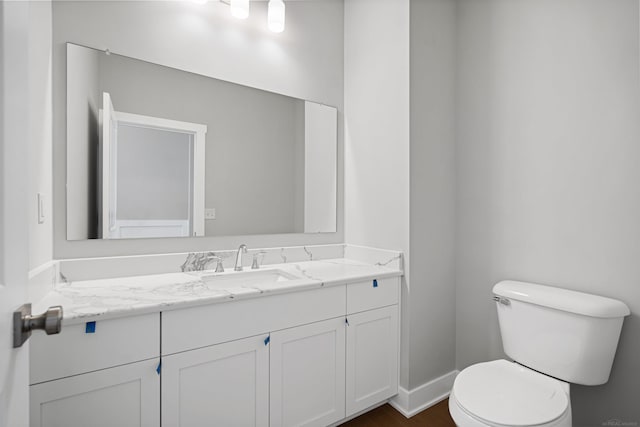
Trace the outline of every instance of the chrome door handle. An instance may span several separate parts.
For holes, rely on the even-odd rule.
[[[56,334],[60,333],[62,325],[63,311],[62,306],[56,306],[50,307],[47,311],[42,314],[33,316],[31,313],[31,303],[26,303],[13,313],[13,329],[14,335],[13,348],[21,347],[30,336],[33,330],[44,330],[47,335]]]

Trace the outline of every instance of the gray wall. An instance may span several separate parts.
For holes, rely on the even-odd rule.
[[[448,0],[411,0],[410,79],[411,94],[410,109],[410,261],[411,288],[409,296],[410,318],[410,367],[409,390],[455,370],[455,274],[454,251],[455,221],[455,166],[454,162],[455,144],[455,2]]]
[[[252,2],[251,17],[245,22],[229,18],[228,4],[212,1],[202,6],[191,2],[55,2],[53,6],[53,26],[54,158],[54,256],[60,258],[171,252],[233,247],[243,242],[253,247],[306,244],[334,243],[343,241],[343,158],[338,158],[338,232],[312,235],[296,234],[210,238],[154,239],[152,244],[144,240],[116,241],[66,241],[65,182],[66,161],[65,157],[64,98],[66,91],[64,55],[64,42],[71,42],[103,49],[157,63],[262,89],[336,106],[342,112],[343,98],[343,0],[307,1],[287,3],[287,29],[281,34],[270,33],[266,28],[266,2]],[[342,118],[340,114],[338,125],[338,153],[342,152]],[[271,197],[264,203],[273,203]]]
[[[503,356],[491,288],[498,280],[513,279],[544,283],[617,298],[627,303],[634,314],[626,319],[610,382],[601,387],[571,386],[575,426],[599,426],[610,419],[640,423],[638,396],[640,385],[640,245],[640,82],[637,0],[468,0],[459,2],[457,64],[458,75],[457,194],[457,330],[457,366],[461,369],[473,363]]]
[[[403,284],[402,317],[401,385],[406,388],[409,381],[409,313],[413,308],[408,300],[409,284],[409,117],[409,0],[394,1],[378,0],[346,0],[345,5],[345,234],[346,243],[405,251],[405,280]]]
[[[345,91],[346,243],[403,250],[405,254],[405,279],[402,298],[401,387],[411,390],[455,369],[455,281],[454,277],[455,191],[454,151],[455,135],[455,3],[448,0],[388,2],[379,0],[349,0],[345,6]]]

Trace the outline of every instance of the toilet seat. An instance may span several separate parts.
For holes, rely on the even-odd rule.
[[[481,363],[465,368],[456,378],[452,392],[455,397],[455,403],[466,415],[488,426],[509,426],[514,427],[552,425],[570,410],[570,404],[565,383],[529,369],[516,363],[505,360],[497,360],[489,362]]]

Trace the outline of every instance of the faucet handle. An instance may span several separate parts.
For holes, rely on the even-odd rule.
[[[223,273],[224,271],[223,260],[222,258],[218,256],[213,256],[212,259],[217,261],[215,272],[218,273]]]
[[[258,261],[258,256],[266,254],[266,252],[264,251],[259,251],[253,254],[253,260],[251,268],[254,269],[259,269],[260,267]]]
[[[209,252],[205,254],[201,254],[201,264],[197,270],[207,270],[210,263],[216,260],[217,264],[216,267],[215,272],[225,272],[222,263],[223,259],[219,256],[218,256],[213,252]]]

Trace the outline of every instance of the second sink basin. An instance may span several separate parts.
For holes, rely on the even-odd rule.
[[[292,280],[298,279],[298,277],[284,271],[277,269],[266,269],[264,270],[256,270],[237,272],[233,272],[209,274],[205,274],[199,277],[209,287],[223,288],[232,287],[247,287],[273,284],[279,282],[286,282]]]

